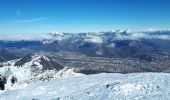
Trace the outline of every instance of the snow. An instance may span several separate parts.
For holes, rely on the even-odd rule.
[[[49,44],[54,42],[55,41],[61,41],[70,37],[72,34],[67,34],[60,32],[53,32],[48,34],[48,38],[46,38],[43,40],[42,41],[43,44]]]
[[[43,54],[34,54],[33,56],[32,54],[32,59],[35,60],[39,60],[41,58],[45,59],[46,61],[50,61],[49,58],[48,58]]]
[[[115,43],[111,43],[107,45],[106,46],[106,47],[113,48],[115,48],[116,44]]]
[[[36,71],[33,69],[29,67],[24,66],[24,67],[9,66],[5,66],[1,68],[0,69],[0,73],[1,75],[6,77],[7,79],[7,84],[5,86],[6,89],[14,89],[22,87],[22,85],[25,85],[30,84],[35,82],[46,81],[53,79],[56,79],[65,77],[69,77],[82,75],[84,74],[75,73],[73,70],[75,69],[70,69],[65,67],[64,69],[58,71],[54,70],[46,70],[44,71],[40,70],[36,70]],[[11,77],[13,77],[17,78],[17,83],[13,84],[12,84],[10,80],[11,80]]]
[[[34,83],[22,88],[13,90],[6,90],[0,93],[0,99],[3,100],[29,100],[33,99],[48,100],[60,100],[58,99],[65,100],[144,100],[142,99],[149,100],[166,100],[170,99],[170,85],[169,87],[170,79],[170,74],[164,73],[137,73],[129,74],[103,73],[101,74],[89,75],[85,75],[69,77],[62,78],[58,79],[54,79],[49,81],[42,82],[38,82]]]
[[[15,60],[11,61],[9,61],[3,64],[5,66],[1,67],[0,68],[0,78],[3,79],[5,77],[7,80],[7,84],[5,84],[5,89],[14,90],[14,89],[18,89],[22,87],[35,82],[46,81],[53,79],[56,79],[64,77],[69,77],[81,75],[83,74],[75,73],[73,70],[75,69],[71,69],[66,67],[58,71],[54,69],[55,70],[45,70],[43,69],[43,65],[41,65],[41,59],[48,61],[50,61],[51,60],[44,55],[42,54],[36,54],[31,56],[31,61],[27,62],[23,65],[18,67],[19,66],[15,66],[15,62],[19,61],[20,59]],[[15,84],[14,85],[11,81],[12,77],[16,78],[17,80]],[[34,64],[36,64],[36,66],[31,66]]]
[[[55,35],[58,35],[63,36],[65,34],[62,32],[54,32],[51,34]]]

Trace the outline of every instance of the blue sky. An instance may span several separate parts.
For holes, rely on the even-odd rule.
[[[0,35],[8,33],[8,34],[21,33],[42,33],[55,31],[64,32],[71,32],[92,31],[103,31],[115,29],[121,29],[140,30],[152,28],[159,29],[170,29],[170,0],[0,0]]]

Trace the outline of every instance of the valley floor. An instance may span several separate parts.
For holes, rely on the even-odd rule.
[[[17,89],[8,90],[0,91],[0,100],[169,100],[170,98],[170,74],[166,73],[136,73],[128,74],[106,73],[100,73],[102,74],[87,75],[83,75],[63,78],[50,80],[51,81],[39,82],[33,83],[25,87],[24,87]]]

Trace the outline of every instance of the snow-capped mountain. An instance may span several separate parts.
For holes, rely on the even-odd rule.
[[[38,53],[43,52],[47,54],[53,58],[53,59],[60,60],[60,63],[64,64],[70,67],[76,67],[81,68],[87,72],[92,70],[96,72],[119,72],[123,73],[136,72],[170,72],[170,65],[169,61],[170,57],[170,31],[166,30],[162,31],[153,31],[149,32],[141,31],[140,32],[121,30],[105,32],[96,32],[74,33],[66,33],[58,32],[48,33],[47,36],[49,38],[43,38],[40,42],[39,40],[35,41],[9,41],[3,42],[5,41],[0,41],[0,47],[5,48],[18,56],[22,57],[30,53]],[[99,63],[105,61],[110,63]],[[90,59],[87,64],[86,59]],[[97,60],[97,62],[93,63],[91,62]],[[114,60],[108,60],[112,58]],[[107,57],[108,61],[105,60]],[[81,58],[81,61],[78,59]],[[42,42],[46,41],[46,43]],[[69,55],[64,55],[67,54]]]
[[[53,33],[49,34],[52,38],[41,41],[44,45],[43,46],[51,48],[50,50],[53,51],[61,51],[59,50],[68,51],[73,51],[80,52],[88,56],[93,56],[112,57],[110,58],[119,57],[136,57],[141,59],[142,57],[140,56],[150,56],[150,54],[159,53],[157,52],[162,52],[161,49],[163,49],[168,50],[165,52],[168,52],[170,48],[166,45],[170,43],[170,31],[156,31],[148,32],[142,31],[138,32],[132,31],[122,30],[124,31],[118,30],[117,31],[105,32],[97,32],[77,33]],[[143,47],[144,49],[139,48],[139,47]]]
[[[3,90],[3,85],[5,85],[5,89],[16,88],[16,87],[18,88],[23,85],[32,83],[40,81],[44,81],[51,80],[51,79],[65,77],[79,75],[79,74],[74,72],[73,69],[70,69],[59,64],[55,62],[51,59],[47,57],[43,54],[36,54],[32,55],[29,55],[24,57],[20,59],[12,60],[13,61],[4,62],[2,67],[0,68],[0,72],[1,86]]]
[[[56,79],[45,82],[38,82],[19,89],[11,90],[0,91],[0,99],[3,100],[7,100],[5,99],[12,100],[30,100],[32,99],[37,100],[35,99],[42,100],[169,100],[170,98],[170,85],[169,87],[170,79],[170,75],[166,73],[144,73],[122,74],[118,74],[114,73],[110,74],[102,73],[103,74],[87,75],[79,76],[66,78]]]
[[[63,68],[63,66],[55,62],[51,59],[47,57],[43,54],[35,54],[33,55],[28,55],[26,56],[21,59],[20,59],[14,63],[14,66],[21,67],[26,67],[24,66],[29,67],[27,66],[31,67],[36,68],[43,70],[54,70],[52,69],[57,70],[59,70]]]
[[[49,39],[44,39],[42,42],[42,43],[47,44],[51,43],[55,41],[59,41],[70,40],[71,38],[72,42],[81,41],[93,43],[103,43],[104,39],[103,41],[104,38],[103,37],[104,33],[100,32],[100,33],[93,32],[81,33],[66,33],[58,32],[55,32],[47,34],[52,37]]]
[[[45,41],[50,40],[48,41],[52,41],[52,39],[54,43],[54,41],[60,41],[65,40],[71,38],[78,39],[79,41],[81,40],[85,42],[96,43],[104,43],[113,42],[117,40],[132,40],[149,39],[155,39],[170,40],[170,31],[168,30],[152,31],[136,31],[120,30],[114,30],[116,31],[104,32],[94,32],[78,33],[69,33],[57,32],[53,32],[48,34],[49,39],[45,39]],[[47,42],[47,43],[51,43],[53,42]],[[43,40],[42,42],[44,42]]]
[[[136,57],[141,59],[142,57],[140,56],[144,56],[147,57],[152,55],[150,54],[160,54],[160,52],[164,54],[164,52],[169,53],[170,49],[169,45],[166,45],[170,43],[170,31],[168,30],[156,31],[135,31],[119,30],[115,30],[117,31],[101,32],[94,32],[74,33],[55,32],[47,33],[41,40],[23,41],[11,41],[3,42],[5,41],[0,41],[0,47],[6,48],[10,50],[10,51],[22,56],[30,52],[38,52],[42,51],[47,52],[59,52],[57,51],[79,52],[88,56],[96,57],[100,56],[101,57],[109,57],[113,58],[118,57]],[[163,52],[162,49],[167,50]],[[139,48],[142,46],[144,48]]]

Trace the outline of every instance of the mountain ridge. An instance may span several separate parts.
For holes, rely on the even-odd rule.
[[[43,54],[34,54],[32,55],[26,56],[20,59],[18,59],[6,62],[3,63],[3,67],[0,67],[0,83],[1,83],[0,87],[2,90],[5,89],[19,87],[19,85],[29,84],[32,83],[40,81],[46,81],[50,80],[54,78],[69,77],[77,75],[79,75],[79,74],[74,72],[74,69],[68,68],[61,65],[49,58]]]

